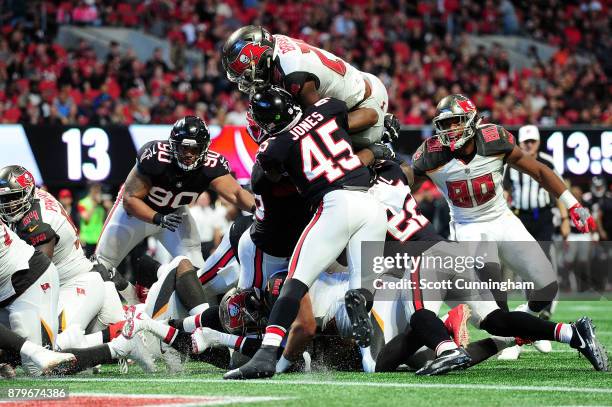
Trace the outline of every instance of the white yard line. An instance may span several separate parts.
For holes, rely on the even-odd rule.
[[[358,381],[308,380],[276,380],[272,379],[243,381],[230,381],[219,379],[187,378],[175,378],[171,379],[159,378],[85,378],[71,377],[69,378],[46,378],[45,381],[51,382],[55,381],[62,382],[116,382],[139,383],[201,383],[234,384],[242,386],[248,385],[314,385],[336,386],[405,388],[430,388],[443,389],[452,391],[457,389],[474,390],[533,392],[564,392],[612,394],[612,388],[551,386],[517,386],[503,385],[439,383],[398,383]],[[19,378],[12,381],[33,380],[30,378]]]

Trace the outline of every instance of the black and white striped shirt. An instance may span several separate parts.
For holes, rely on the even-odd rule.
[[[511,205],[512,209],[525,210],[548,208],[554,207],[554,201],[546,190],[535,180],[528,175],[508,166],[507,165],[504,177],[504,189],[511,191],[512,199]],[[553,158],[549,155],[538,151],[536,159],[554,171]]]

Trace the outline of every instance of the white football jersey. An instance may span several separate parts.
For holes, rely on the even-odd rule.
[[[19,235],[28,243],[34,246],[43,243],[52,239],[56,239],[52,261],[57,268],[61,286],[78,274],[90,272],[93,267],[92,263],[86,258],[82,249],[77,229],[60,203],[50,194],[37,188],[35,195],[36,199],[31,208],[15,226]]]
[[[345,102],[350,110],[364,99],[365,91],[365,81],[363,73],[330,52],[317,48],[299,40],[282,35],[274,35],[275,43],[273,58],[280,67],[282,75],[286,78],[292,74],[301,73],[309,74],[307,79],[313,79],[317,84],[317,88],[321,98],[330,97],[338,99]],[[290,84],[284,83],[286,90],[295,95],[295,93]]]
[[[414,170],[416,175],[425,175],[433,181],[445,197],[450,208],[451,220],[459,223],[486,222],[496,219],[508,211],[508,205],[503,193],[503,180],[505,157],[514,148],[514,137],[502,127],[491,124],[487,124],[478,127],[474,137],[476,152],[472,160],[466,163],[459,158],[455,158],[448,148],[441,145],[437,137],[432,137],[425,141],[414,155]]]
[[[16,294],[12,284],[11,277],[15,272],[29,268],[29,260],[32,256],[34,252],[34,248],[22,240],[6,225],[0,222],[0,302]]]

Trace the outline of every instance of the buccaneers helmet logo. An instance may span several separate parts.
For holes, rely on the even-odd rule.
[[[256,65],[260,62],[259,61],[265,52],[271,48],[268,46],[264,46],[257,43],[247,43],[241,50],[237,57],[229,66],[233,71],[240,75],[247,69],[252,62]]]

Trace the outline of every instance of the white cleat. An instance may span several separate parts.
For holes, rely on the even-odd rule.
[[[136,335],[130,339],[120,335],[107,344],[113,350],[114,350],[119,360],[121,373],[127,373],[127,359],[128,357],[138,363],[144,371],[148,373],[155,372],[156,368],[152,357],[146,346],[143,337],[140,335]]]
[[[202,353],[205,349],[223,346],[220,340],[220,337],[222,333],[217,331],[210,328],[205,327],[203,328],[197,328],[193,333],[191,337],[192,339],[192,349],[193,353],[198,354]]]
[[[122,329],[122,335],[128,339],[133,337],[140,332],[149,330],[148,322],[151,318],[143,311],[139,310],[135,307],[128,307],[128,311],[126,311],[126,321]]]
[[[37,376],[44,374],[49,374],[55,369],[63,369],[68,368],[76,362],[76,358],[73,354],[57,352],[52,351],[28,341],[22,348],[20,353],[24,361],[23,366],[30,375]]]
[[[552,350],[552,345],[550,341],[546,340],[538,340],[533,343],[533,345],[540,353],[544,353],[546,354],[551,352]]]
[[[516,360],[519,358],[521,351],[521,347],[517,345],[515,345],[507,348],[501,351],[498,356],[497,360]]]

